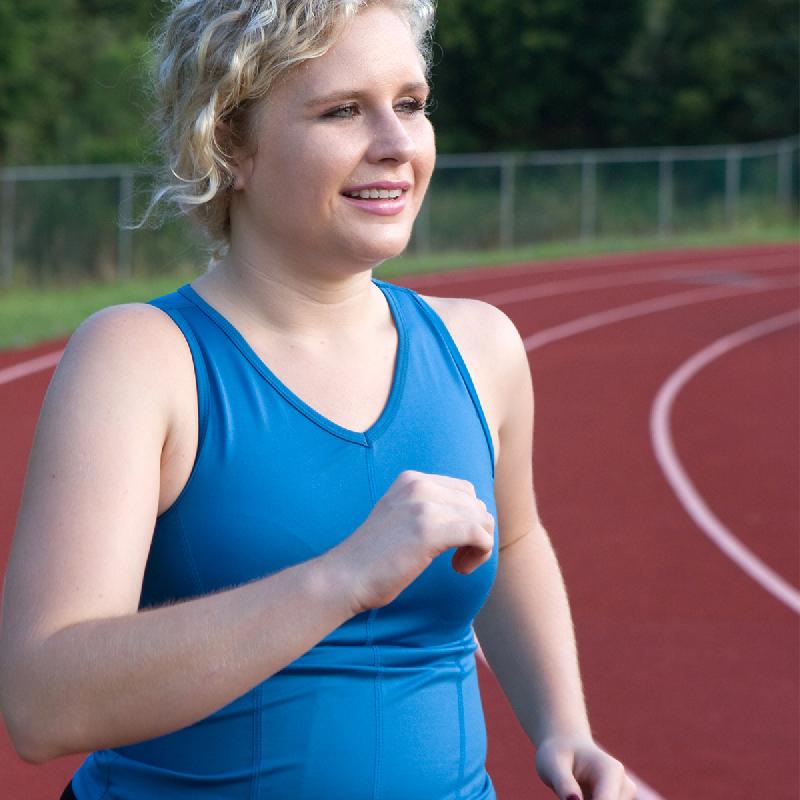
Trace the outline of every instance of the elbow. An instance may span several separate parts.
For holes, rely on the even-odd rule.
[[[19,758],[30,764],[41,764],[76,751],[67,747],[65,742],[59,741],[58,730],[60,726],[56,725],[57,710],[53,709],[52,715],[43,713],[41,704],[33,694],[30,688],[21,686],[10,674],[6,663],[0,673],[0,711],[12,745]]]
[[[52,754],[36,747],[35,744],[29,744],[11,736],[12,745],[19,758],[23,761],[33,765],[39,765],[47,763],[57,757],[57,754]]]
[[[2,711],[8,735],[14,750],[20,759],[31,764],[44,764],[62,754],[55,751],[51,742],[45,740],[46,723],[32,724],[19,708],[10,708],[4,700]]]

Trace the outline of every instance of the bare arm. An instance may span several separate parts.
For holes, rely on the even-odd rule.
[[[540,778],[563,800],[569,797],[589,797],[605,800],[632,800],[636,789],[621,763],[604,751],[593,740],[582,689],[574,631],[566,590],[550,539],[539,518],[536,506],[532,476],[533,388],[526,352],[516,327],[503,313],[493,309],[494,313],[479,329],[496,333],[485,337],[494,350],[492,362],[500,379],[506,404],[499,426],[500,447],[495,479],[500,557],[494,588],[474,622],[479,642],[520,723],[537,750],[536,767]]]
[[[560,733],[591,735],[581,685],[573,627],[563,580],[548,534],[540,522],[533,487],[532,460],[533,416],[533,388],[527,357],[519,335],[509,319],[496,318],[492,346],[500,354],[494,363],[501,365],[497,372],[506,389],[501,396],[507,399],[499,428],[500,447],[495,480],[495,493],[498,518],[500,557],[497,576],[490,596],[476,618],[474,626],[484,654],[502,686],[524,731],[536,746],[549,735]]]
[[[132,304],[103,311],[91,318],[74,334],[48,390],[38,424],[4,587],[3,624],[0,636],[0,704],[15,747],[25,760],[40,762],[61,755],[136,742],[182,728],[210,714],[292,662],[352,616],[348,592],[323,556],[239,587],[172,605],[138,612],[139,593],[158,508],[160,461],[170,422],[171,402],[163,377],[191,368],[190,353],[176,327],[158,309]]]

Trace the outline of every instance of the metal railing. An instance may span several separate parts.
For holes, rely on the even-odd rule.
[[[685,231],[730,228],[751,220],[794,220],[798,205],[800,136],[767,142],[718,146],[519,152],[438,156],[434,174],[408,249],[419,254],[456,249],[508,248],[545,241],[653,233],[665,237]],[[129,228],[147,201],[154,172],[147,168],[125,164],[40,167],[8,167],[0,170],[0,285],[6,287],[68,278],[99,277],[123,279],[168,268],[178,261],[195,261],[206,256],[202,241],[185,222],[175,219],[158,230]]]

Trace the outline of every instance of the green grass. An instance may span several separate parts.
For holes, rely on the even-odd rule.
[[[199,265],[196,273],[185,270],[163,275],[113,283],[86,283],[70,287],[16,288],[0,295],[0,349],[21,347],[67,335],[92,313],[107,306],[127,302],[145,301],[171,291],[200,274],[204,267]],[[732,232],[710,232],[676,236],[666,239],[652,236],[607,238],[584,242],[563,242],[534,245],[511,250],[455,252],[426,256],[404,255],[385,263],[375,271],[375,276],[384,279],[427,272],[456,270],[474,266],[485,266],[524,261],[533,262],[606,253],[796,241],[800,240],[800,229],[795,225],[745,228]]]

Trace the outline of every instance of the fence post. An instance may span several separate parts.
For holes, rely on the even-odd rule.
[[[778,145],[777,152],[777,200],[778,206],[788,214],[791,210],[792,186],[792,152],[793,148],[792,143],[788,141],[784,141]]]
[[[125,171],[120,174],[120,186],[118,218],[117,278],[123,280],[130,279],[132,272],[132,231],[127,227],[132,223],[134,178],[133,173],[129,171]]]
[[[659,200],[658,206],[659,212],[658,230],[660,236],[667,236],[671,234],[673,229],[672,223],[673,213],[673,172],[674,158],[672,152],[664,149],[659,156],[659,190],[658,194]]]
[[[0,201],[0,236],[2,236],[2,282],[4,287],[9,288],[13,282],[15,241],[14,240],[14,220],[16,185],[15,179],[6,173],[2,181],[2,195]]]
[[[588,152],[583,154],[582,161],[581,184],[581,240],[587,240],[593,238],[596,232],[597,214],[597,204],[596,175],[597,161],[594,155]]]
[[[515,184],[515,157],[509,154],[503,157],[501,164],[501,187],[500,210],[500,241],[502,249],[512,249],[514,244]]]
[[[741,153],[739,148],[734,146],[727,149],[726,158],[726,178],[725,201],[726,219],[727,223],[730,227],[734,227],[737,222],[741,179]]]

